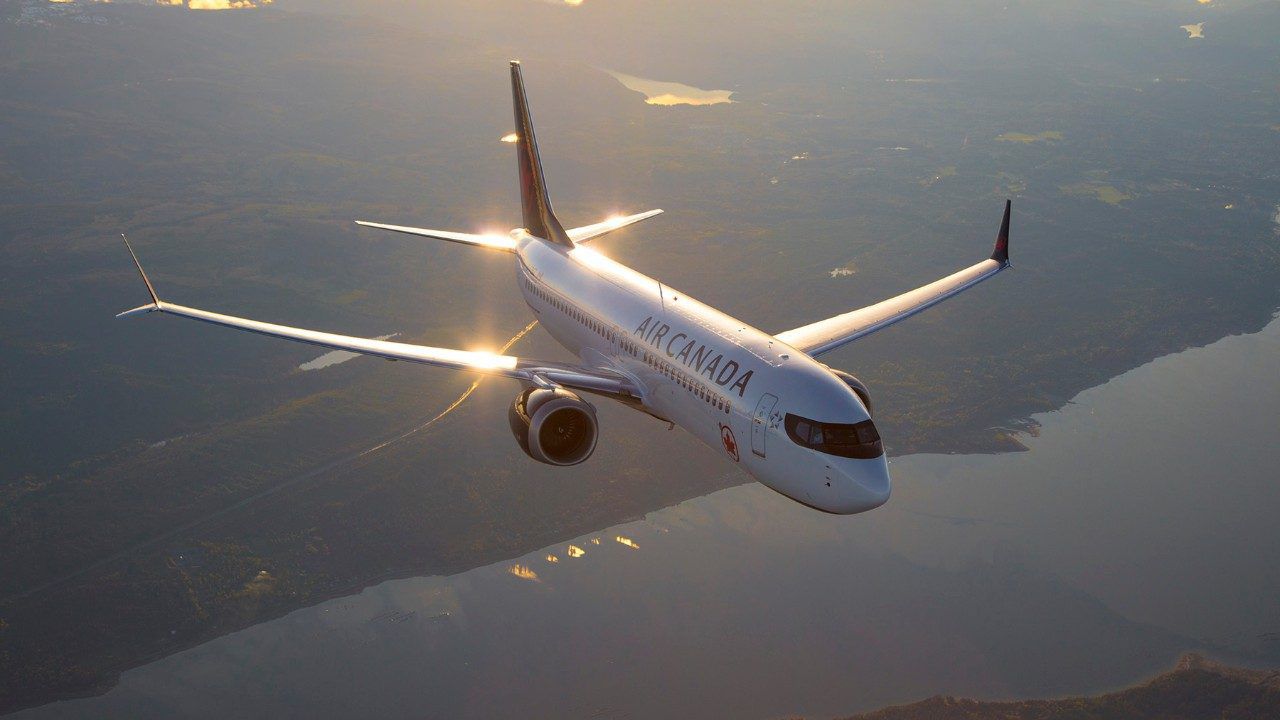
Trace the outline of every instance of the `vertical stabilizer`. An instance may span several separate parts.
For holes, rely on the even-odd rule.
[[[519,61],[512,60],[510,64],[515,120],[516,144],[518,155],[521,197],[524,227],[530,234],[567,247],[574,247],[573,243],[554,214],[548,197],[531,120]]]

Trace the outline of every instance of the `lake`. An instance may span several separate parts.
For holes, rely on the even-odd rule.
[[[702,497],[520,557],[453,576],[397,580],[296,612],[124,673],[117,688],[100,697],[55,703],[15,717],[482,717],[612,718],[830,716],[946,693],[996,698],[1088,693],[1123,686],[1169,667],[1181,651],[1198,648],[1237,657],[1259,650],[1280,627],[1279,483],[1280,321],[1261,331],[1159,359],[1081,394],[1059,412],[1038,416],[1041,427],[1025,453],[981,456],[919,455],[894,460],[895,495],[887,507],[856,517],[822,516],[753,483]]]

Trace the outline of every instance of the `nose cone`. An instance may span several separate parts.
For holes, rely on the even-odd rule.
[[[891,493],[891,483],[886,456],[882,455],[877,458],[865,460],[846,458],[842,458],[838,469],[842,477],[842,491],[838,506],[833,511],[842,514],[854,514],[868,511],[879,507],[887,502]]]

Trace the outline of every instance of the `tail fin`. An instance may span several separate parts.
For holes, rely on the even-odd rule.
[[[530,115],[519,61],[515,60],[510,62],[520,179],[520,186],[524,227],[530,234],[567,247],[574,247],[573,243],[554,214],[547,192]]]

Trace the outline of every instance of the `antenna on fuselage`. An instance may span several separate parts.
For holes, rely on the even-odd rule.
[[[547,192],[531,119],[519,60],[511,60],[510,65],[515,121],[523,221],[524,227],[531,235],[568,247],[575,246],[554,214]]]

